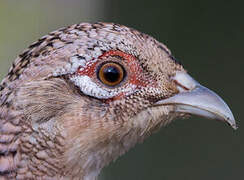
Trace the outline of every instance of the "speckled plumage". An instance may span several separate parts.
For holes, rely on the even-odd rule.
[[[149,36],[127,27],[110,23],[81,23],[55,31],[43,37],[33,44],[16,59],[8,73],[1,83],[0,102],[0,179],[75,179],[92,180],[96,178],[103,167],[149,135],[158,128],[168,123],[176,117],[183,116],[183,113],[173,113],[174,107],[169,105],[155,107],[151,105],[159,100],[170,97],[179,92],[175,84],[170,77],[178,71],[185,72],[181,64],[175,60],[170,51],[161,43]],[[127,78],[123,84],[115,88],[106,87],[98,81],[94,75],[80,74],[86,72],[93,64],[109,60],[110,57],[112,61],[117,61],[124,65],[128,73]],[[123,52],[134,58],[132,62],[117,56],[102,57],[108,51]]]

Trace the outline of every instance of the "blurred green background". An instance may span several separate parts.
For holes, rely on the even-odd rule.
[[[238,123],[239,129],[235,131],[225,124],[216,121],[203,119],[195,116],[188,119],[176,121],[149,138],[142,144],[138,145],[116,161],[105,168],[99,178],[105,180],[146,180],[150,179],[155,180],[203,180],[207,179],[214,180],[240,180],[244,179],[244,134],[241,121],[244,117],[243,109],[244,94],[243,72],[244,62],[243,56],[244,48],[244,9],[244,1],[207,0],[203,1],[193,0],[149,0],[134,1],[130,0],[117,1],[113,0],[12,0],[0,0],[0,78],[2,79],[15,57],[30,44],[43,35],[60,27],[81,22],[94,22],[98,21],[115,22],[129,26],[151,35],[168,46],[176,57],[181,61],[192,76],[204,85],[217,92],[230,106]]]

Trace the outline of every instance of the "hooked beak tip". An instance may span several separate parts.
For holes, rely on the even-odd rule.
[[[179,93],[169,98],[161,100],[155,103],[155,105],[175,105],[175,112],[187,113],[205,117],[207,118],[220,120],[228,123],[232,128],[236,130],[237,126],[233,115],[230,109],[226,103],[217,94],[205,87],[201,85],[185,72],[177,72],[173,80],[177,82]]]

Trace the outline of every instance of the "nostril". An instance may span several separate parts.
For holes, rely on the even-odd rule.
[[[195,89],[199,83],[195,80],[189,75],[185,72],[176,72],[175,76],[172,77],[172,79],[177,86],[178,90],[181,92],[189,91]]]
[[[173,81],[176,85],[178,90],[180,91],[178,92],[185,92],[191,90],[189,89],[178,82],[179,81],[174,80]]]

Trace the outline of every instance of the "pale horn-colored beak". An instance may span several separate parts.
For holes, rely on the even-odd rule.
[[[192,114],[202,116],[208,118],[220,120],[226,122],[231,125],[235,129],[237,129],[236,123],[233,115],[231,111],[227,105],[217,94],[205,87],[201,85],[185,72],[177,72],[175,76],[172,78],[178,86],[179,93],[169,98],[156,102],[155,105],[175,105],[175,112],[180,112]]]

